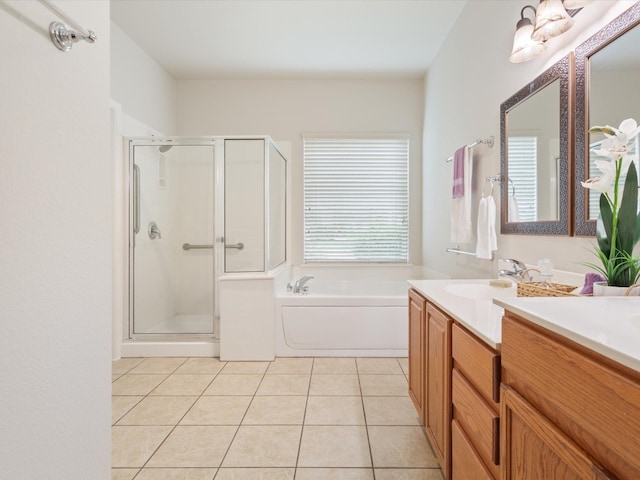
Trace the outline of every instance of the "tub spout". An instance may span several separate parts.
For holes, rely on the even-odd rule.
[[[306,276],[305,276],[300,279],[296,281],[293,289],[293,293],[296,294],[300,293],[306,283],[310,280],[314,278],[314,276],[310,275]]]

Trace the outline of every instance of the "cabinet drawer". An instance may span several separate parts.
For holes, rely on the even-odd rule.
[[[468,438],[488,468],[496,478],[499,474],[498,466],[499,462],[499,416],[474,389],[463,375],[454,369],[452,375],[452,389],[453,417],[464,430]]]
[[[477,454],[469,440],[456,420],[453,420],[452,425],[452,480],[494,480],[493,476],[486,468],[484,464]]]
[[[481,395],[489,402],[493,402],[493,408],[498,412],[500,393],[500,357],[498,353],[484,344],[458,325],[454,324],[452,330],[452,354],[454,361],[454,367],[460,370]]]

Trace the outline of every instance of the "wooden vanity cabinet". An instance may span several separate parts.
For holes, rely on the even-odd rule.
[[[452,480],[480,479],[498,480],[500,476],[499,433],[500,418],[499,413],[500,355],[498,351],[491,348],[459,324],[454,323],[452,330],[452,356],[453,360],[452,381],[453,431],[452,440]]]
[[[637,480],[640,476],[640,373],[507,311],[502,324],[501,451],[502,480],[524,480],[545,478]]]
[[[408,316],[409,326],[408,356],[409,376],[409,395],[419,415],[422,424],[424,425],[424,413],[425,407],[424,402],[425,396],[424,384],[425,374],[424,367],[425,363],[426,341],[426,300],[412,288],[409,292],[408,308],[409,312]]]
[[[446,479],[451,478],[451,356],[451,330],[452,320],[412,288],[409,295],[409,394],[418,412],[430,443],[439,462]]]

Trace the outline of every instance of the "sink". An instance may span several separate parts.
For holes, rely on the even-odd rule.
[[[459,283],[446,286],[444,290],[448,293],[456,296],[474,300],[490,300],[496,297],[516,297],[516,289],[512,287],[507,288],[503,287],[496,287],[485,284],[469,283]]]

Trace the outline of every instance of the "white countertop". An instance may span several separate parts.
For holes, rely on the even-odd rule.
[[[459,279],[455,280],[408,280],[409,284],[442,310],[460,323],[494,349],[499,349],[501,341],[501,322],[504,309],[493,303],[491,298],[483,299],[473,299],[454,294],[447,290],[449,286],[472,284],[486,285],[491,291],[495,298],[516,298],[516,292],[515,283],[511,288],[495,287],[488,287],[489,280],[485,279],[480,280]]]
[[[568,297],[550,298],[540,297],[496,298],[494,303],[540,326],[564,336],[621,364],[640,372],[640,297]]]
[[[488,280],[457,279],[459,280],[409,280],[409,284],[442,310],[468,329],[493,348],[500,349],[501,337],[502,315],[506,309],[542,327],[564,336],[573,341],[628,367],[640,372],[640,297],[516,297],[516,288],[488,287]],[[487,292],[494,295],[494,299],[473,299],[454,294],[452,286],[466,284],[486,285]]]

